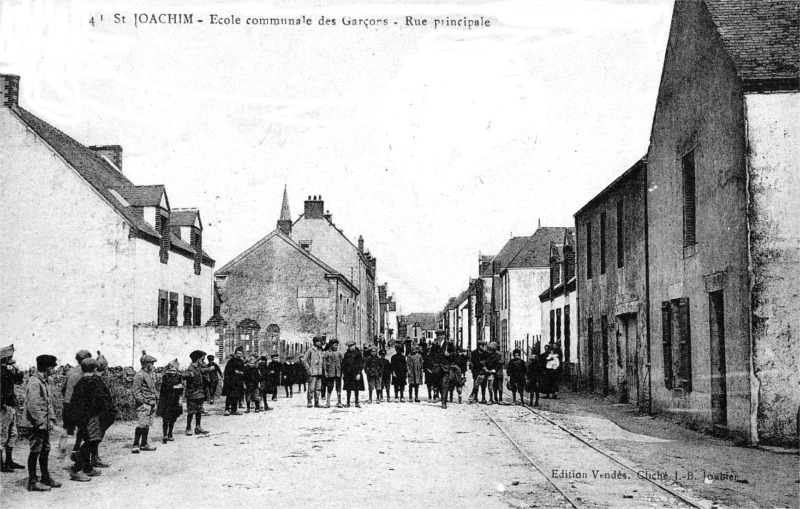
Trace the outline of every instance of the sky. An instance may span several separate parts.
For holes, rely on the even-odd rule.
[[[204,247],[220,267],[275,229],[285,185],[294,219],[302,212],[305,198],[321,194],[337,226],[353,241],[361,235],[377,262],[378,283],[388,282],[402,313],[439,311],[477,275],[478,254],[496,254],[511,236],[531,235],[538,226],[572,226],[576,210],[646,153],[671,16],[673,0],[556,0],[432,2],[355,1],[180,2],[171,0],[117,2],[0,0],[0,72],[21,75],[20,104],[86,145],[118,144],[123,146],[123,172],[137,185],[164,184],[172,207],[199,207],[204,226]],[[133,24],[135,14],[193,13],[194,24]],[[246,26],[247,18],[304,17],[312,19],[312,26]],[[433,20],[446,19],[489,19],[490,27],[432,27]],[[240,17],[241,25],[210,25],[210,15]],[[387,26],[342,24],[349,19],[387,20]],[[427,26],[406,26],[406,16],[428,20]],[[336,26],[318,24],[322,16],[336,21]],[[115,13],[125,17],[125,23],[114,23]]]

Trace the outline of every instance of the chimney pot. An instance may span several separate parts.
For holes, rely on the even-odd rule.
[[[19,92],[19,85],[20,77],[16,75],[0,74],[0,101],[3,107],[14,107],[18,106]]]
[[[324,211],[324,202],[315,195],[311,197],[310,196],[308,201],[306,201],[304,205],[305,207],[304,214],[305,218],[310,219],[323,219],[326,215]]]

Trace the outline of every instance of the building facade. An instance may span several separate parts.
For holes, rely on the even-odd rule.
[[[134,365],[142,346],[155,355],[179,356],[194,348],[213,349],[213,341],[202,327],[211,316],[213,304],[213,261],[202,249],[203,226],[198,211],[172,209],[164,186],[136,186],[122,171],[122,147],[115,145],[87,147],[18,105],[19,77],[0,74],[0,168],[0,185],[3,201],[0,217],[4,232],[0,239],[1,276],[4,293],[13,292],[14,298],[6,298],[0,308],[0,326],[4,337],[15,344],[19,361],[29,365],[45,350],[64,362],[72,360],[76,351],[83,348],[100,349],[113,365]]]

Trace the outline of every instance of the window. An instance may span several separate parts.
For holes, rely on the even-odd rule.
[[[194,272],[197,276],[201,274],[202,260],[202,233],[198,230],[192,227],[191,234],[191,247],[195,250],[194,261]]]
[[[193,298],[193,325],[198,326],[202,325],[201,321],[202,313],[202,306],[200,298]]]
[[[586,275],[587,279],[591,279],[593,275],[592,270],[592,227],[591,222],[587,222],[586,225]]]
[[[191,326],[193,323],[192,319],[192,315],[193,305],[191,297],[186,296],[184,297],[183,320],[183,326]]]
[[[178,294],[174,292],[169,292],[169,326],[178,326],[178,302],[179,304]]]
[[[168,261],[170,245],[170,240],[169,217],[168,212],[164,211],[157,207],[156,212],[156,230],[160,237],[160,244],[159,255],[161,263],[166,264]]]
[[[556,257],[552,257],[550,262],[551,264],[551,289],[557,286],[561,281],[561,266]]]
[[[560,308],[556,310],[556,340],[559,341],[561,340],[561,332],[562,332],[561,328],[562,308],[561,310]]]
[[[696,198],[695,175],[695,157],[694,150],[690,150],[682,159],[683,200],[683,244],[685,248],[696,244]]]
[[[563,351],[564,361],[567,365],[570,361],[570,348],[571,344],[570,323],[570,306],[566,305],[563,310],[564,316],[563,320],[564,336],[564,346]]]
[[[549,323],[550,337],[550,343],[553,343],[555,340],[555,312],[554,310],[550,310],[549,320],[550,324]]]
[[[616,207],[616,244],[617,264],[617,268],[620,268],[624,267],[623,229],[623,221],[624,207],[623,200],[618,200]]]
[[[168,325],[169,321],[169,313],[168,292],[163,290],[159,290],[158,302],[157,321],[157,325],[164,326]]]
[[[667,389],[682,389],[686,391],[691,391],[692,380],[691,361],[691,339],[689,321],[689,298],[681,298],[662,302],[662,341],[664,384]]]
[[[606,239],[607,217],[606,212],[602,212],[600,215],[600,273],[605,275],[606,271]]]

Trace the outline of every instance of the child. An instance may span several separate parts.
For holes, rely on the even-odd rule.
[[[380,401],[384,389],[385,389],[387,402],[391,402],[390,390],[392,378],[392,368],[390,360],[386,358],[387,353],[385,349],[381,349],[379,352],[379,356],[381,369],[381,384],[378,395],[378,400]]]
[[[234,415],[238,415],[238,410],[237,406],[240,399],[244,393],[244,363],[243,361],[244,351],[243,347],[238,346],[235,351],[234,356],[227,361],[224,373],[224,382],[222,395],[226,397],[224,416]]]
[[[330,407],[331,394],[335,388],[337,394],[337,408],[342,408],[341,398],[341,394],[343,370],[342,361],[343,363],[343,357],[342,353],[338,351],[339,341],[334,338],[329,344],[326,351],[324,351],[322,361],[322,383],[323,391],[328,393],[323,395],[326,400],[326,408]]]
[[[156,384],[152,372],[156,358],[149,355],[143,350],[140,360],[141,368],[134,376],[132,382],[132,393],[137,411],[138,419],[133,446],[130,452],[137,454],[141,451],[151,452],[158,449],[148,443],[149,429],[152,424],[157,402]]]
[[[272,397],[272,401],[276,401],[277,397],[277,391],[279,386],[283,370],[283,366],[279,359],[279,355],[277,352],[273,352],[271,356],[271,360],[268,365],[269,378],[268,379],[268,392]]]
[[[160,396],[157,406],[156,415],[162,417],[162,444],[166,444],[169,441],[174,441],[173,434],[174,425],[178,418],[182,413],[181,397],[183,394],[183,381],[180,373],[178,360],[174,359],[167,366],[161,380]]]
[[[71,480],[82,482],[90,481],[92,477],[98,476],[102,473],[93,467],[92,462],[105,432],[101,423],[101,416],[108,413],[110,407],[114,408],[109,393],[102,379],[94,375],[99,363],[90,357],[81,362],[83,377],[74,385],[71,403],[74,418],[83,441],[78,455],[78,459],[72,469]]]
[[[419,394],[418,396],[419,386],[424,382],[423,375],[423,358],[419,351],[419,347],[411,347],[411,352],[407,359],[408,378],[409,388],[409,401],[419,402]]]
[[[403,353],[403,348],[401,344],[396,344],[396,352],[392,357],[391,361],[393,384],[394,384],[396,401],[401,402],[405,402],[404,397],[404,393],[407,380],[407,375],[408,371],[406,359]]]
[[[347,402],[346,407],[350,407],[351,395],[352,391],[355,395],[355,407],[360,409],[359,396],[359,392],[364,390],[364,383],[362,375],[364,364],[363,356],[360,350],[356,346],[355,341],[351,340],[347,342],[347,350],[342,360],[341,368],[344,385],[347,395]]]
[[[30,449],[28,460],[29,477],[28,482],[28,491],[49,491],[53,488],[62,487],[61,483],[54,480],[49,473],[50,431],[53,427],[55,417],[51,401],[51,393],[48,380],[57,364],[56,357],[49,355],[41,355],[36,358],[37,370],[30,378],[27,385],[23,411],[23,418],[21,426],[30,429],[29,435]],[[41,480],[37,475],[37,459],[41,470]]]
[[[373,346],[368,349],[368,354],[364,361],[364,370],[367,376],[369,396],[367,403],[373,403],[372,395],[374,389],[376,398],[376,403],[381,403],[382,364],[380,359],[377,355],[377,350],[375,346]]]
[[[529,405],[534,406],[534,407],[539,405],[539,395],[542,373],[539,356],[535,353],[530,353],[526,368],[526,387],[530,394],[530,400]],[[534,394],[535,396],[535,404],[534,401]]]
[[[524,361],[521,358],[521,351],[518,349],[514,349],[512,353],[513,358],[508,362],[507,369],[507,373],[509,377],[509,387],[512,393],[512,404],[517,405],[516,395],[519,393],[520,399],[520,404],[524,403],[524,396],[523,392],[525,384],[526,368]]]
[[[213,406],[219,382],[222,377],[222,372],[219,365],[215,362],[215,358],[212,354],[207,356],[208,363],[208,367],[213,368],[208,374],[208,383],[206,393],[206,400]]]
[[[16,469],[26,468],[13,460],[13,449],[18,437],[16,420],[18,403],[15,391],[15,385],[22,385],[24,378],[24,373],[15,367],[15,362],[13,358],[14,348],[13,344],[0,350],[0,390],[2,394],[0,398],[0,424],[2,428],[0,432],[0,446],[6,454],[2,462],[2,472],[12,472]]]
[[[259,385],[259,395],[264,405],[264,411],[268,411],[272,409],[268,406],[268,400],[271,393],[270,386],[270,380],[269,361],[266,356],[262,356],[257,365]]]
[[[245,413],[250,413],[251,402],[255,405],[255,413],[260,413],[259,376],[259,372],[255,356],[251,356],[248,360],[244,367],[245,396],[246,398],[246,409]]]
[[[306,385],[308,377],[308,374],[302,362],[295,362],[295,370],[293,376],[293,383],[296,383],[298,386],[298,393],[308,390],[307,389]]]
[[[203,406],[205,399],[204,374],[205,375],[215,368],[211,367],[206,367],[204,364],[206,353],[202,351],[197,350],[190,353],[190,360],[192,361],[183,376],[186,381],[186,389],[185,393],[187,405],[187,421],[185,435],[192,436],[191,427],[193,415],[196,421],[194,433],[199,435],[210,433],[201,427],[201,418],[204,410]]]
[[[285,395],[288,399],[293,397],[293,389],[295,369],[294,361],[294,357],[288,357],[285,364],[282,373],[281,383],[285,389]]]

